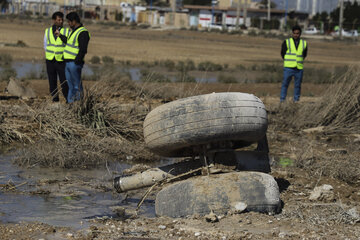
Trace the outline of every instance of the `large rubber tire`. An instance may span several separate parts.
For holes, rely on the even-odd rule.
[[[237,203],[245,203],[247,211],[278,213],[281,209],[281,204],[279,188],[274,178],[267,174],[256,172],[235,172],[231,173],[221,174],[193,178],[173,184],[163,189],[157,194],[155,204],[155,211],[157,216],[179,217],[183,217],[196,214],[203,215],[209,214],[212,210],[216,215],[222,215],[236,209]]]
[[[146,117],[144,123],[144,132],[145,142],[148,148],[153,152],[161,156],[174,157],[188,156],[197,155],[196,151],[196,147],[204,144],[228,141],[234,142],[234,146],[241,147],[259,141],[266,133],[268,121],[265,107],[261,100],[255,96],[251,94],[233,92],[231,93],[215,93],[191,97],[177,100],[160,106],[151,111]]]

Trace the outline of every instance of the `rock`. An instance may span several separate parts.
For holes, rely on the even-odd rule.
[[[7,90],[9,93],[10,94],[24,99],[35,98],[36,96],[36,95],[33,89],[28,86],[26,86],[21,82],[18,80],[14,78],[10,78],[10,80],[7,86]]]
[[[230,172],[232,173],[217,174],[193,178],[176,183],[164,188],[157,194],[155,204],[155,211],[157,216],[182,217],[197,214],[204,216],[208,214],[212,211],[217,215],[227,214],[228,212],[233,210],[236,203],[241,202],[247,205],[246,209],[249,211],[262,212],[278,212],[281,206],[279,188],[274,178],[267,174],[259,172]],[[238,206],[240,209],[244,207]]]
[[[234,206],[235,213],[241,213],[246,210],[247,206],[247,204],[243,202],[236,202]]]
[[[166,228],[166,226],[164,225],[159,225],[158,228],[162,230],[165,230]]]
[[[215,213],[211,211],[209,214],[205,215],[205,220],[208,222],[215,223],[213,222],[218,222],[219,220],[216,214],[213,214]]]
[[[316,187],[314,189],[311,193],[309,199],[309,200],[314,201],[319,201],[330,202],[334,201],[334,195],[333,188],[331,185],[325,184],[324,185]]]

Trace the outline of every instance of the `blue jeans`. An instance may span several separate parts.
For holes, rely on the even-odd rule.
[[[294,76],[294,95],[293,99],[295,103],[296,102],[299,101],[300,97],[301,90],[301,86],[303,75],[303,70],[300,70],[296,68],[284,68],[283,75],[283,80],[281,89],[280,100],[281,102],[285,101],[286,96],[288,87],[293,76]]]
[[[65,73],[66,78],[68,83],[69,90],[67,99],[68,103],[71,103],[78,100],[82,97],[83,89],[81,79],[81,73],[83,66],[83,64],[78,65],[74,63],[76,62],[70,61],[72,62],[66,62]]]

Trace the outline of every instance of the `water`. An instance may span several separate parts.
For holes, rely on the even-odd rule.
[[[103,191],[96,186],[106,186],[112,189],[112,181],[113,177],[106,168],[102,169],[88,170],[78,170],[46,169],[37,168],[31,169],[25,169],[12,164],[12,156],[8,156],[0,155],[0,222],[9,223],[16,223],[22,221],[37,221],[56,226],[73,227],[71,228],[80,229],[89,225],[89,220],[100,217],[116,217],[115,213],[111,210],[111,207],[120,206],[127,208],[135,209],[141,197],[135,197],[124,200],[124,195],[115,193],[111,191]],[[141,207],[140,214],[149,217],[155,217],[154,200],[146,200]],[[10,182],[18,186],[16,191],[2,190],[1,186]],[[119,171],[131,166],[127,164],[114,164],[108,168]],[[47,184],[40,184],[45,181]],[[46,193],[47,189],[51,191]]]
[[[47,78],[45,62],[29,62],[19,61],[12,63],[12,68],[16,71],[17,75],[16,77],[20,79],[23,78]],[[207,83],[212,83],[217,82],[217,73],[208,72],[206,73],[198,73],[194,74],[195,80],[196,82]],[[140,81],[141,77],[141,69],[136,67],[126,68],[120,66],[116,66],[116,69],[122,72],[129,73],[132,80],[136,81]],[[86,64],[85,64],[81,73],[85,76],[92,76],[94,73],[94,68],[98,67]],[[175,80],[175,77],[170,75],[166,72],[160,72],[173,81]],[[0,67],[0,72],[5,68]]]

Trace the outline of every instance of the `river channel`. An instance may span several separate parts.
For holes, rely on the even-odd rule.
[[[32,62],[16,61],[11,64],[11,67],[15,70],[17,78],[21,79],[28,78],[26,79],[39,78],[47,78],[46,72],[46,68],[45,63],[39,62]],[[213,72],[203,72],[195,71],[190,74],[194,77],[196,82],[200,82],[205,83],[203,82],[212,83],[217,82],[219,73]],[[132,80],[136,81],[140,81],[142,76],[140,67],[127,67],[116,65],[116,70],[123,72],[128,73]],[[99,66],[89,64],[85,64],[82,71],[82,75],[90,77],[94,74],[94,69],[101,67]],[[176,72],[171,72],[163,71],[159,72],[170,79],[170,80],[175,81],[176,77],[175,78]],[[0,72],[5,68],[0,66]],[[151,69],[147,69],[150,74],[152,71]]]

